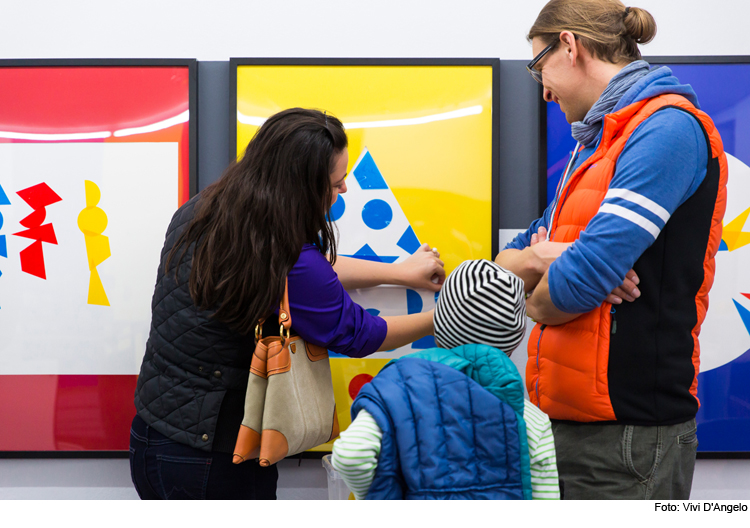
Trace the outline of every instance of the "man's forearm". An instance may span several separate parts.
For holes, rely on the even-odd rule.
[[[495,259],[496,263],[505,269],[513,273],[524,281],[524,288],[526,293],[532,291],[536,286],[544,273],[541,262],[528,247],[523,250],[513,249],[507,249],[500,252]]]
[[[527,315],[539,323],[549,325],[558,325],[566,323],[575,319],[582,314],[572,314],[559,310],[551,300],[548,281],[548,274],[545,272],[531,296],[526,299]]]

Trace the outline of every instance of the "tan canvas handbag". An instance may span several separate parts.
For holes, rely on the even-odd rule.
[[[329,441],[339,434],[328,353],[326,349],[307,343],[299,336],[291,336],[292,318],[289,309],[287,280],[279,312],[280,336],[262,338],[262,319],[256,327],[256,346],[252,358],[245,402],[245,411],[234,451],[233,462],[237,464],[246,460],[258,458],[261,466],[270,466],[287,456],[296,454]]]

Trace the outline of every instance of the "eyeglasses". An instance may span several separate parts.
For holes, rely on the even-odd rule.
[[[553,43],[549,45],[544,49],[531,61],[527,64],[526,68],[527,70],[535,81],[540,84],[543,84],[542,77],[542,73],[539,71],[534,69],[534,66],[549,52],[560,42],[558,37]]]

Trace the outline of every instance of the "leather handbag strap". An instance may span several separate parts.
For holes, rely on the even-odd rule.
[[[289,307],[288,294],[288,277],[285,280],[285,287],[283,296],[280,304],[278,321],[280,325],[280,331],[283,329],[286,333],[287,340],[291,332],[292,320]],[[261,317],[258,322],[255,329],[255,339],[256,343],[262,339],[262,329],[267,317]],[[283,338],[283,332],[280,332],[282,335]]]
[[[285,280],[285,288],[279,311],[279,324],[284,327],[285,330],[290,331],[292,324],[292,320],[289,308],[288,293],[288,276]]]

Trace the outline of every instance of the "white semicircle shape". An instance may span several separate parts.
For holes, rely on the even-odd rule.
[[[709,308],[700,333],[701,357],[700,371],[705,372],[722,366],[729,363],[750,350],[750,332],[740,314],[742,307],[750,313],[750,300],[741,294],[750,294],[750,244],[744,246],[718,252],[716,258],[715,280],[709,295]],[[729,174],[727,189],[727,207],[724,219],[725,226],[734,220],[750,207],[750,167],[735,157],[727,154]],[[744,226],[743,231],[750,232],[750,220]]]

